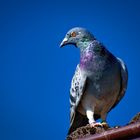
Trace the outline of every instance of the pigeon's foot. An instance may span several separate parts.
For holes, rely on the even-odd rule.
[[[109,127],[109,124],[108,126],[107,122],[104,121],[101,123],[103,128],[106,129],[110,128]]]
[[[109,125],[105,122],[99,123],[101,122],[94,122],[89,125],[92,127],[101,127],[107,129],[109,128]]]
[[[103,127],[102,123],[98,122],[94,122],[89,125],[92,127]]]

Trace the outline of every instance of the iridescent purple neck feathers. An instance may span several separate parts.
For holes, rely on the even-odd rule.
[[[100,63],[100,60],[102,60],[101,56],[105,56],[105,49],[102,44],[98,41],[97,40],[93,40],[93,41],[89,43],[87,47],[81,47],[80,52],[80,68],[84,70],[92,71],[92,70],[97,68],[99,63]],[[94,62],[96,61],[97,63]]]

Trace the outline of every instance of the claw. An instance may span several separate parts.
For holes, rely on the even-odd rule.
[[[94,122],[89,125],[92,127],[103,127],[102,123],[98,122]]]

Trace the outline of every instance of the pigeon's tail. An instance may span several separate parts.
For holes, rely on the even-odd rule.
[[[74,131],[78,128],[86,125],[87,123],[88,125],[88,120],[86,116],[84,115],[83,115],[77,111],[76,112],[75,117],[73,122],[70,128],[69,127],[68,135]]]
[[[89,122],[88,123],[88,118],[84,115],[83,115],[77,111],[76,112],[75,117],[73,122],[70,128],[69,127],[68,135],[75,131],[77,128],[87,125]],[[100,118],[100,116],[96,115],[94,115],[94,119],[96,120]]]

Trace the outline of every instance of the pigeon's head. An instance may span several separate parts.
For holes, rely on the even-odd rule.
[[[91,41],[95,38],[94,37],[89,31],[84,28],[78,27],[74,27],[76,28],[73,28],[67,32],[66,36],[65,37],[62,42],[61,41],[60,47],[62,47],[66,45],[71,44],[75,45],[77,47],[81,47],[83,46],[79,44],[83,44],[81,43]]]

